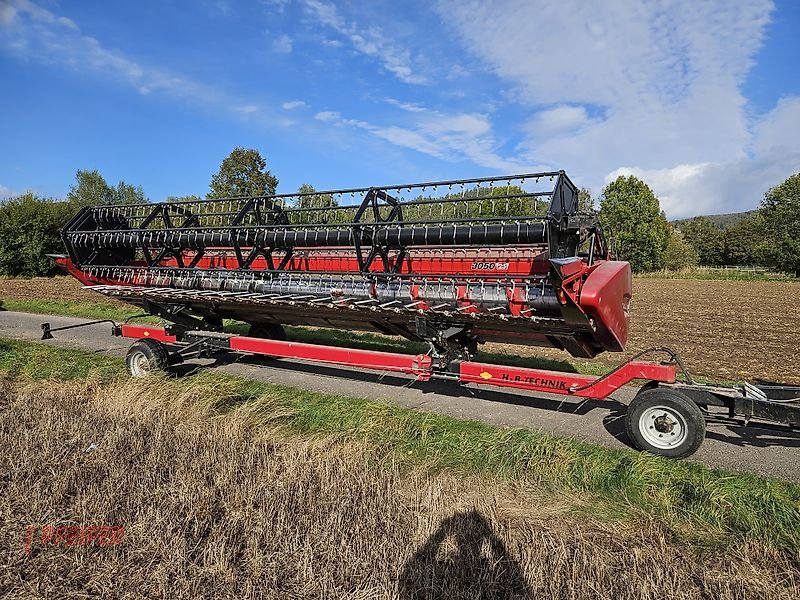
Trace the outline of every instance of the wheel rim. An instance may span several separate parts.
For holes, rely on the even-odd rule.
[[[131,375],[135,377],[141,377],[149,373],[150,369],[150,361],[144,353],[140,352],[136,352],[131,357],[129,363]]]
[[[667,449],[679,446],[687,439],[688,429],[686,421],[682,415],[674,409],[663,405],[657,405],[644,410],[639,419],[639,431],[646,442],[655,447],[662,449]]]

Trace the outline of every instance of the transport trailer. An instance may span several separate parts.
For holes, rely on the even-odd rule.
[[[704,439],[706,409],[723,406],[730,415],[772,420],[795,426],[800,422],[800,389],[781,386],[724,387],[695,385],[673,352],[666,350],[666,362],[631,360],[602,377],[475,363],[479,345],[490,342],[557,348],[582,359],[624,350],[629,334],[632,281],[630,265],[613,257],[596,213],[581,211],[578,189],[563,170],[515,175],[250,197],[123,205],[83,206],[61,231],[66,254],[52,256],[58,266],[95,292],[130,304],[171,324],[162,328],[114,324],[115,334],[137,339],[127,356],[128,370],[138,376],[186,358],[224,352],[242,352],[408,374],[421,380],[440,379],[597,399],[605,398],[634,379],[645,382],[625,416],[627,434],[638,448],[673,457],[690,456]],[[349,331],[374,331],[428,344],[428,353],[416,356],[287,342],[283,325],[317,326]],[[247,337],[223,333],[225,318],[250,324]],[[54,331],[43,325],[45,339]],[[684,382],[675,381],[681,370]]]
[[[625,429],[629,440],[637,449],[672,458],[688,457],[699,448],[705,438],[706,420],[711,407],[719,407],[730,418],[741,417],[747,425],[751,419],[783,424],[793,428],[800,427],[800,386],[765,383],[728,386],[699,384],[694,382],[676,353],[667,348],[653,348],[638,354],[603,376],[591,376],[565,372],[500,365],[421,354],[413,355],[287,341],[281,326],[250,330],[257,337],[199,330],[188,330],[180,325],[158,326],[111,323],[113,335],[136,339],[126,354],[126,367],[133,377],[142,377],[192,358],[206,358],[225,353],[238,353],[306,361],[409,375],[420,381],[439,379],[461,384],[472,384],[520,389],[594,400],[607,399],[622,387],[635,381],[643,382],[635,397],[628,406],[624,418]],[[109,321],[97,321],[89,323],[52,329],[48,323],[42,324],[42,339],[52,339],[52,332]],[[663,361],[640,360],[644,355],[663,354]],[[677,381],[679,373],[685,381]]]

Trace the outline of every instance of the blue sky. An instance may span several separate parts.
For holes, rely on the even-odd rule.
[[[800,170],[800,2],[659,2],[501,1],[443,0],[424,2],[297,0],[158,2],[0,0],[0,197],[29,190],[52,197],[64,197],[78,169],[98,169],[112,184],[121,179],[141,186],[153,201],[172,195],[204,194],[221,160],[237,145],[258,148],[280,181],[279,192],[293,192],[302,182],[327,189],[565,168],[575,182],[598,194],[606,182],[620,174],[635,173],[654,187],[670,217],[753,209],[767,188]]]

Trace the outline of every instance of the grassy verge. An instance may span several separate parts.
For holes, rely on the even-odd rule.
[[[666,270],[636,274],[634,278],[677,279],[727,281],[756,281],[800,283],[800,279],[788,274],[776,272],[752,272],[710,268],[695,268],[676,271]]]
[[[627,450],[615,450],[519,429],[500,429],[479,423],[389,406],[363,399],[320,394],[247,380],[207,371],[184,379],[155,378],[147,384],[163,390],[166,395],[181,396],[189,388],[218,415],[244,410],[257,426],[278,427],[293,435],[325,435],[369,445],[381,461],[409,469],[423,467],[435,472],[443,470],[498,479],[515,485],[586,498],[581,509],[597,518],[654,523],[669,537],[702,546],[732,546],[744,542],[764,543],[800,559],[800,485],[743,474],[730,473],[689,462],[677,462]],[[65,381],[93,377],[115,386],[125,379],[122,360],[32,343],[2,340],[0,344],[0,369],[11,379]]]
[[[0,375],[0,468],[4,487],[0,499],[0,547],[4,548],[0,587],[11,597],[293,598],[297,600],[331,598],[409,599],[414,598],[613,598],[617,600],[723,598],[730,600],[796,600],[800,586],[796,565],[789,554],[754,541],[717,553],[679,543],[659,518],[623,523],[593,495],[528,483],[524,478],[498,477],[479,470],[470,476],[465,468],[433,468],[390,447],[342,431],[309,433],[289,423],[291,415],[275,389],[263,388],[252,399],[236,380],[202,377],[180,380],[115,378],[113,370],[82,379],[30,381],[21,371],[14,380]],[[95,523],[124,529],[120,544],[105,546],[44,539],[45,529],[89,531]],[[77,353],[38,357],[83,362]],[[372,415],[375,427],[385,429],[387,415]]]
[[[82,317],[93,319],[108,319],[123,321],[133,316],[142,314],[142,311],[132,307],[121,307],[115,304],[99,302],[83,302],[40,300],[3,299],[0,303],[0,309],[11,311],[67,316]]]

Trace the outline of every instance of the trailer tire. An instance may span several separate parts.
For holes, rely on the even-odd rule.
[[[150,339],[140,339],[131,345],[126,356],[126,364],[128,371],[132,377],[144,377],[155,371],[162,371],[166,369],[169,364],[169,354],[164,344],[156,340]]]
[[[671,458],[683,458],[692,455],[699,447],[705,438],[706,424],[704,416],[697,404],[679,390],[656,387],[639,392],[627,409],[624,420],[626,432],[629,438],[638,449]]]
[[[248,337],[281,341],[287,341],[287,336],[285,330],[282,325],[275,323],[266,323],[264,324],[252,324],[249,329],[248,333]]]

